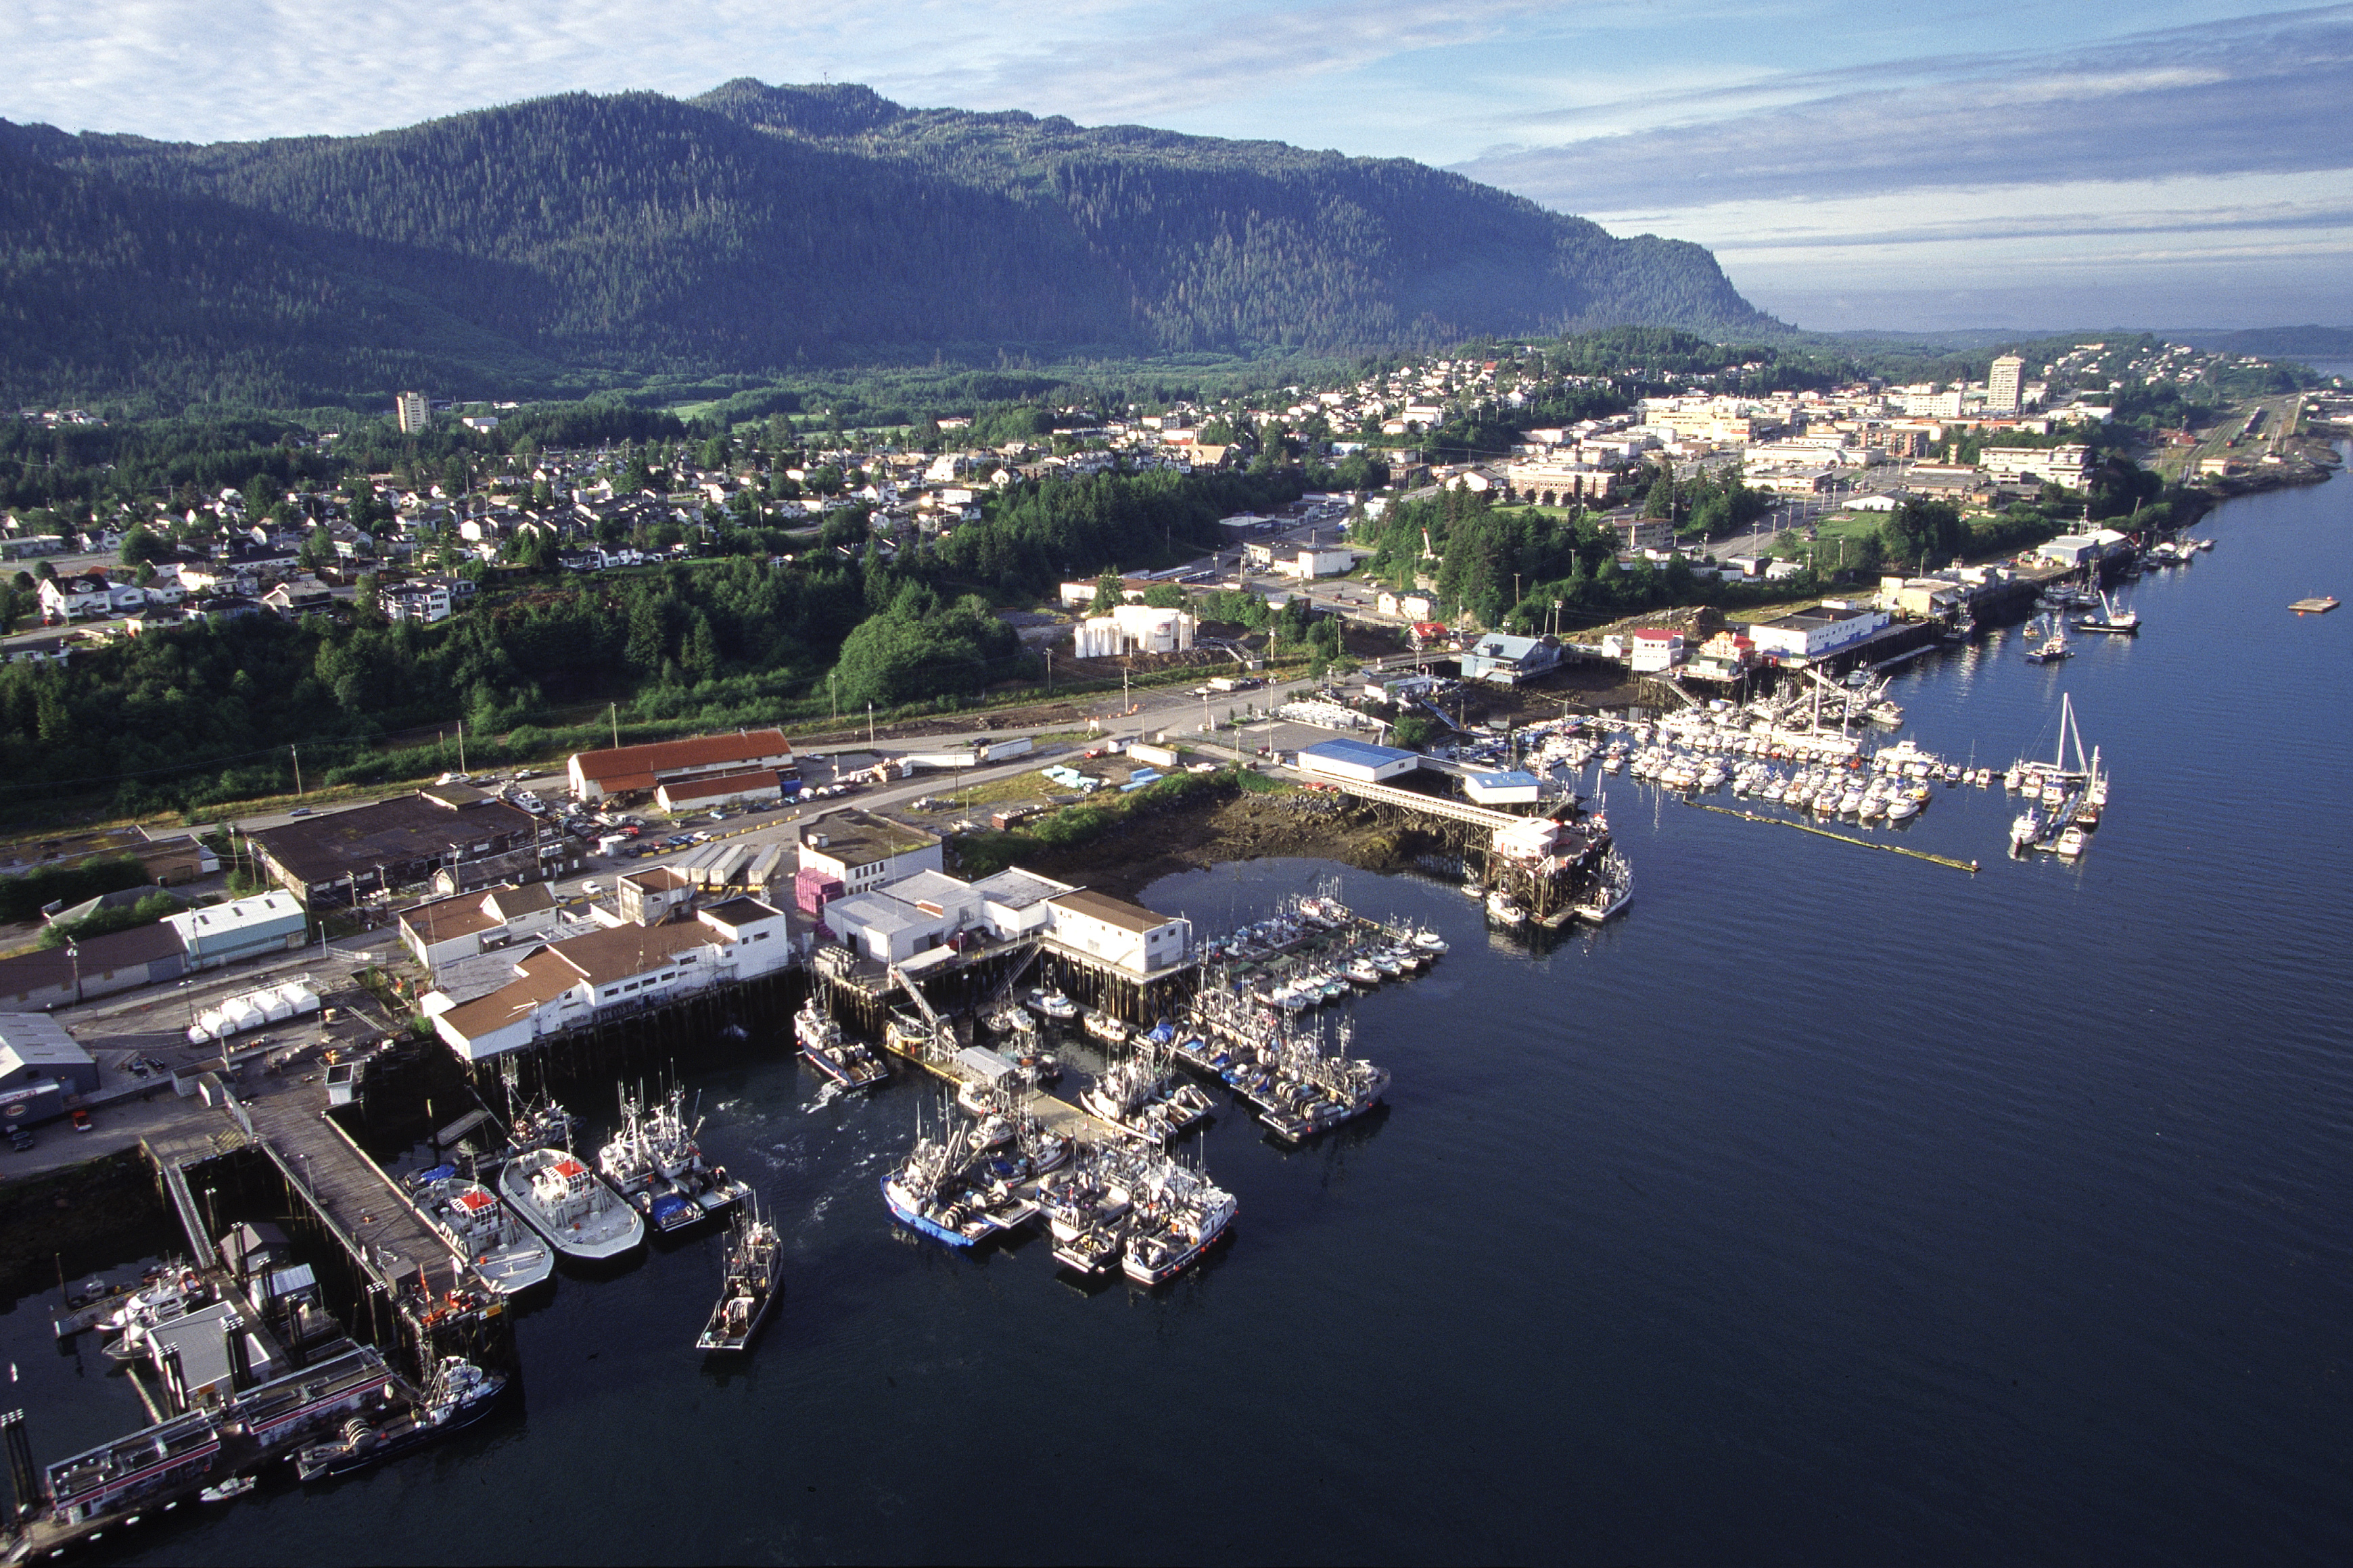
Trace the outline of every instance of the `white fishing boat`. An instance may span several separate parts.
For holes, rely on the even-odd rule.
[[[1198,1173],[1170,1161],[1154,1166],[1134,1193],[1134,1208],[1121,1265],[1128,1279],[1144,1285],[1159,1285],[1188,1268],[1227,1231],[1238,1211],[1238,1200]]]
[[[620,1258],[644,1243],[646,1225],[635,1208],[565,1148],[530,1151],[507,1163],[499,1175],[499,1194],[527,1224],[565,1256],[590,1261]]]
[[[1081,1008],[1058,988],[1050,986],[1032,990],[1029,994],[1029,1005],[1044,1017],[1057,1021],[1067,1021],[1078,1017]]]
[[[2054,851],[2063,858],[2071,858],[2080,857],[2088,846],[2089,837],[2081,825],[2071,824],[2059,834]]]
[[[1487,895],[1485,907],[1488,917],[1503,926],[1515,928],[1525,923],[1527,917],[1526,910],[1515,900],[1500,889]]]
[[[555,1256],[550,1246],[504,1206],[486,1186],[461,1174],[455,1166],[443,1165],[420,1173],[413,1181],[413,1198],[417,1209],[458,1255],[466,1258],[476,1274],[495,1292],[503,1297],[517,1296],[551,1278]]]
[[[2076,622],[2078,628],[2087,632],[2131,636],[2137,634],[2141,623],[2137,613],[2128,608],[2120,610],[2114,606],[2104,589],[2098,595],[2098,611],[2082,616]]]

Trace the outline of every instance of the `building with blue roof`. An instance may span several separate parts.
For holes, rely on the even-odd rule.
[[[1464,780],[1465,795],[1473,803],[1489,805],[1535,803],[1539,799],[1540,784],[1535,774],[1523,769],[1492,773],[1466,774]]]
[[[1297,768],[1306,774],[1358,783],[1379,783],[1416,770],[1422,759],[1416,752],[1353,740],[1336,739],[1303,748],[1298,752]]]

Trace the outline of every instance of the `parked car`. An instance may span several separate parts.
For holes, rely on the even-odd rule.
[[[36,1141],[29,1131],[20,1127],[9,1129],[9,1138],[14,1148],[19,1152],[28,1152],[36,1146]]]
[[[82,1109],[74,1109],[70,1113],[70,1121],[73,1130],[78,1133],[86,1133],[91,1131],[93,1125],[87,1110]]]
[[[294,808],[287,814],[290,817],[306,817],[312,815],[312,809],[306,806]]]

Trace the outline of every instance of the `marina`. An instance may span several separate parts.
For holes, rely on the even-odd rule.
[[[1138,1459],[1157,1468],[1208,1450],[1279,1489],[1388,1488],[1379,1528],[1246,1505],[1240,1517],[1269,1554],[1383,1556],[1394,1539],[1438,1540],[1467,1501],[1486,1510],[1457,1539],[1485,1555],[1539,1556],[1559,1537],[1511,1505],[1530,1488],[1561,1485],[1613,1560],[1738,1558],[1769,1525],[1794,1561],[1877,1557],[1953,1473],[1978,1474],[2001,1500],[1939,1504],[1940,1549],[2182,1562],[2335,1552],[2343,1531],[2279,1522],[2280,1489],[2325,1495],[2345,1456],[2309,1348],[2336,1314],[2334,1280],[2289,1262],[2327,1244],[2310,1180],[2336,1143],[2342,914],[2252,900],[2217,953],[2193,963],[2140,910],[2198,908],[2220,878],[2270,881],[2337,835],[2315,789],[2343,742],[2298,721],[2344,672],[2327,626],[2281,616],[2265,545],[2235,531],[2221,554],[2134,589],[2160,634],[2094,640],[2056,669],[2025,666],[2014,631],[1908,660],[1886,686],[1905,724],[1780,757],[1743,725],[1580,727],[1594,756],[1552,779],[1606,810],[1609,856],[1640,871],[1642,896],[1545,938],[1494,923],[1458,875],[1347,876],[1349,925],[1322,931],[1300,913],[1342,872],[1283,860],[1175,875],[1141,901],[1198,921],[1196,958],[1117,1043],[1084,1029],[1100,999],[1033,961],[1004,995],[1059,988],[1076,1016],[992,1028],[998,971],[914,978],[953,1047],[934,1063],[923,1005],[883,974],[901,1049],[839,1015],[899,1071],[850,1094],[778,1028],[687,1060],[680,1115],[707,1163],[753,1175],[789,1290],[761,1315],[756,1354],[698,1346],[726,1300],[730,1215],[592,1269],[570,1265],[496,1319],[518,1377],[441,1447],[299,1489],[296,1451],[353,1454],[347,1421],[406,1431],[390,1409],[321,1407],[262,1461],[220,1425],[149,1421],[83,1332],[57,1354],[50,1312],[16,1312],[31,1444],[75,1458],[103,1552],[294,1563],[408,1508],[417,1552],[446,1562],[595,1555],[625,1537],[590,1516],[610,1474],[578,1458],[600,1433],[711,1455],[711,1501],[628,1550],[723,1558],[782,1519],[817,1556],[954,1557],[1002,1470],[947,1461],[913,1509],[833,1481],[828,1458],[989,1414],[1047,1427],[1092,1390],[1174,1387]],[[203,1206],[235,1167],[307,1214],[287,1174],[349,1142],[298,1241],[396,1289],[424,1258],[443,1310],[457,1248],[396,1206],[402,1172],[467,1162],[434,1143],[467,1112],[444,1100],[404,1164],[348,1116],[268,1105],[241,1107],[264,1137],[313,1123],[299,1151],[188,1160],[168,1207],[225,1259]],[[878,1189],[922,1138],[974,1142],[1009,1102],[1068,1132],[1071,1152],[968,1247],[895,1220]],[[1157,1052],[1216,1111],[1155,1150],[1076,1103],[1110,1068]],[[2029,756],[2065,791],[2121,767],[2127,788],[2078,855],[1989,856],[2025,802]],[[1240,1044],[1303,1086],[1362,1058],[1386,1079],[1361,1112],[1298,1142],[1268,1122],[1285,1100],[1228,1080]],[[1118,1555],[1138,1493],[1113,1488],[1010,1538],[1020,1552]],[[557,1081],[591,1158],[617,1129],[617,1071],[604,1063]],[[421,1396],[432,1373],[382,1292],[371,1337],[364,1352]],[[1790,805],[1788,785],[1807,772],[1880,793],[1882,816]],[[2146,1498],[2146,1514],[2091,1517],[2078,1488],[2090,1465]],[[1234,1521],[1176,1521],[1157,1551],[1215,1556]],[[1926,875],[1911,855],[1850,856],[1825,834],[1982,867],[1974,878]],[[1275,1398],[1319,1415],[1316,1454],[1258,1417]],[[2217,790],[2252,766],[2279,786],[2218,820]],[[2283,984],[2242,994],[2197,973],[2246,963]],[[386,1380],[364,1359],[320,1391],[331,1402]],[[560,1501],[552,1522],[480,1498],[482,1489]],[[1414,977],[1392,950],[1425,932],[1445,948]],[[1485,1376],[1498,1355],[1551,1369],[1521,1388]],[[1854,1377],[1903,1384],[1902,1400],[1856,1400]],[[1060,1081],[1005,1083],[1049,1055]],[[1584,1473],[1620,1453],[1631,1479]],[[2240,584],[2246,607],[2200,599]]]

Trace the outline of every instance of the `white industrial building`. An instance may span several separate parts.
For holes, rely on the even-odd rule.
[[[1421,759],[1416,752],[1352,740],[1335,739],[1301,749],[1297,755],[1297,771],[1306,774],[1358,783],[1381,783],[1413,771],[1420,765]]]
[[[209,968],[267,952],[302,947],[308,931],[304,907],[288,891],[274,891],[169,915],[164,921],[178,932],[185,951],[187,969]]]
[[[1988,446],[1980,448],[1979,462],[1990,478],[2000,480],[2050,482],[2069,489],[2083,489],[2092,465],[2088,446],[2078,443],[2048,447]]]
[[[1629,643],[1631,670],[1636,673],[1660,673],[1672,668],[1684,662],[1685,646],[1682,633],[1671,629],[1641,628],[1631,632]]]
[[[1050,945],[1119,970],[1133,978],[1145,978],[1182,965],[1187,959],[1191,931],[1190,921],[1181,916],[1166,916],[1105,894],[1080,889],[1058,896],[1049,901],[1047,934]]]
[[[827,814],[807,824],[800,835],[798,869],[817,871],[839,881],[846,895],[901,880],[920,871],[944,871],[942,840],[936,836],[861,810],[848,809]]]
[[[1890,625],[1892,617],[1884,609],[1851,607],[1825,602],[1816,607],[1751,625],[1748,632],[1761,655],[1785,661],[1809,660],[1831,654]]]
[[[794,954],[786,914],[756,900],[739,898],[695,912],[691,918],[649,926],[623,923],[550,944],[534,944],[513,964],[514,980],[486,995],[455,1005],[444,993],[428,994],[424,1005],[438,1034],[466,1061],[479,1061],[529,1046],[540,1037],[594,1023],[600,1016],[632,1012],[728,982],[753,979],[786,967]]]
[[[1472,803],[1489,805],[1533,804],[1539,800],[1540,784],[1535,774],[1522,769],[1495,773],[1469,774],[1464,777],[1464,794]]]

